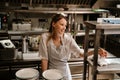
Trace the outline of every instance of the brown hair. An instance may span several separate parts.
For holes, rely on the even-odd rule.
[[[52,21],[51,21],[49,30],[50,34],[52,34],[53,28],[52,23],[55,22],[55,23],[61,19],[64,18],[67,22],[67,18],[63,15],[61,14],[57,14],[52,17]],[[48,39],[47,40],[46,44],[47,46],[50,39],[51,39],[52,35],[49,35]]]
[[[49,32],[52,33],[53,29],[52,23],[55,22],[56,23],[58,21],[63,18],[67,21],[66,15],[65,17],[63,14],[57,14],[55,15],[54,15],[50,24]]]

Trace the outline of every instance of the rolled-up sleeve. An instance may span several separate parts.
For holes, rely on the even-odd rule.
[[[84,52],[84,50],[79,47],[75,40],[71,37],[72,38],[68,40],[72,40],[70,42],[70,49],[72,53],[74,53],[83,54]]]
[[[39,47],[39,55],[41,58],[42,59],[48,59],[48,55],[46,41],[47,43],[46,38],[46,36],[45,35],[41,35],[41,37]]]

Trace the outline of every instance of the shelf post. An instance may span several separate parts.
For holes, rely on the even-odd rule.
[[[98,51],[100,44],[100,40],[101,30],[100,29],[96,29],[95,32],[95,40],[94,51],[93,64],[93,68],[92,69],[93,73],[92,80],[97,80],[97,67],[98,55]]]
[[[86,80],[87,67],[87,56],[88,48],[89,36],[89,30],[90,29],[86,28],[85,33],[85,40],[84,44],[85,42],[84,47],[84,69],[83,76],[83,80]]]

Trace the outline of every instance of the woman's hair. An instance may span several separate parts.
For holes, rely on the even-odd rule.
[[[52,33],[53,29],[52,23],[55,22],[55,23],[61,19],[64,18],[67,22],[67,19],[65,15],[61,14],[57,14],[53,16],[52,19],[51,23],[50,24],[49,32]]]

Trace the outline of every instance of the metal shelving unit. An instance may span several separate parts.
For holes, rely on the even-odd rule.
[[[93,61],[92,72],[93,70],[92,80],[97,80],[97,76],[98,72],[97,73],[98,69],[97,71],[98,67],[97,69],[98,64],[97,59],[98,61],[98,50],[100,46],[100,37],[102,33],[101,34],[101,30],[110,30],[114,29],[115,30],[119,30],[120,32],[120,24],[111,24],[105,23],[107,24],[98,23],[95,21],[87,21],[85,22],[86,28],[85,34],[86,32],[85,38],[85,42],[84,57],[84,72],[83,76],[84,74],[83,80],[86,80],[87,64],[88,64],[87,59],[88,46],[89,34],[89,30],[92,30],[90,29],[95,30],[95,39],[94,54]],[[115,71],[114,70],[111,72],[116,73],[116,71]],[[114,34],[116,33],[112,32],[110,33]],[[118,68],[118,72],[117,70],[118,73],[120,71]],[[110,72],[108,71],[110,70],[106,71],[106,72]]]

